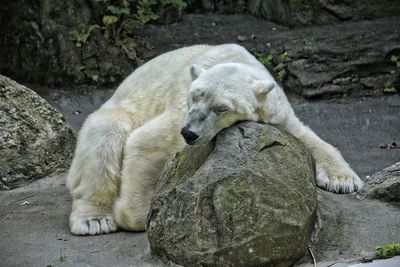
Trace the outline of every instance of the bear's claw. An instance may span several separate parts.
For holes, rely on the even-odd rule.
[[[321,167],[317,167],[316,180],[317,186],[332,192],[339,193],[351,193],[355,192],[359,190],[363,187],[363,183],[361,179],[350,169],[345,168],[341,170],[332,171],[332,172],[326,170],[329,168]]]
[[[117,228],[113,218],[109,215],[104,216],[90,217],[83,218],[81,217],[70,218],[70,226],[71,232],[75,235],[94,235],[105,234],[115,232]]]

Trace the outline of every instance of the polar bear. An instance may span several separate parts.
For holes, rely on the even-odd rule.
[[[183,148],[185,142],[191,145],[207,144],[221,130],[243,120],[259,121],[281,125],[309,147],[316,161],[316,183],[319,187],[338,193],[351,193],[362,187],[362,182],[345,161],[338,150],[322,140],[309,128],[304,125],[296,116],[283,91],[268,71],[243,47],[233,44],[215,46],[199,45],[179,49],[159,56],[140,67],[122,82],[112,97],[86,120],[79,134],[75,155],[67,179],[67,184],[73,199],[70,221],[71,233],[78,235],[92,235],[109,233],[121,229],[133,231],[144,231],[145,222],[154,188],[154,181],[168,158]]]

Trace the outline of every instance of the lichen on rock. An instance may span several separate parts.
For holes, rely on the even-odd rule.
[[[310,153],[302,143],[285,131],[272,126],[253,122],[242,122],[221,132],[214,142],[202,147],[187,147],[167,163],[157,183],[158,188],[153,199],[148,219],[147,230],[152,253],[170,261],[185,266],[277,266],[289,266],[297,259],[303,255],[306,250],[314,223],[317,202],[316,197],[314,162]]]

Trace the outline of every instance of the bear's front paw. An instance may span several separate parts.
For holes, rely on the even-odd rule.
[[[72,214],[70,218],[70,226],[71,232],[75,235],[94,235],[105,234],[115,232],[117,228],[113,218],[109,215],[87,216],[80,216]]]
[[[145,231],[145,224],[147,213],[147,211],[142,211],[138,208],[133,207],[131,203],[127,204],[125,200],[119,199],[116,203],[114,207],[114,217],[118,227],[128,231]]]
[[[363,184],[362,180],[358,176],[350,167],[346,166],[339,167],[330,165],[331,164],[317,164],[316,173],[316,180],[317,186],[332,192],[339,193],[351,193],[359,190],[362,188]]]

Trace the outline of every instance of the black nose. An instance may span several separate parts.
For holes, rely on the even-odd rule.
[[[187,143],[190,144],[194,142],[199,136],[195,133],[189,129],[189,126],[186,126],[182,128],[181,133]]]

